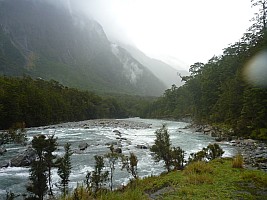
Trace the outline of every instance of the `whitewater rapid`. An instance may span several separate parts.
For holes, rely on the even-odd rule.
[[[210,143],[216,142],[212,137],[195,132],[193,129],[187,128],[189,124],[184,122],[169,121],[163,120],[157,120],[134,118],[120,120],[114,120],[116,123],[107,123],[103,122],[92,125],[92,121],[76,123],[70,123],[45,127],[31,128],[26,131],[30,142],[34,135],[41,134],[50,135],[54,134],[58,139],[58,149],[54,154],[61,156],[65,152],[63,147],[66,142],[71,143],[71,148],[74,153],[71,158],[72,164],[72,171],[70,177],[70,190],[74,188],[78,184],[82,184],[88,171],[94,170],[94,155],[103,155],[110,151],[107,144],[116,143],[121,148],[124,155],[129,155],[130,152],[134,152],[138,159],[138,176],[143,177],[153,175],[158,175],[164,171],[163,163],[154,163],[149,147],[153,145],[155,138],[155,131],[163,125],[161,124],[166,124],[169,131],[172,146],[181,147],[186,153],[186,158],[191,153],[199,151]],[[29,174],[29,167],[9,167],[0,169],[0,199],[4,197],[7,191],[11,191],[15,193],[26,193],[25,186],[28,180]],[[120,170],[121,166],[119,162],[116,166],[114,181],[116,187],[127,184],[130,177],[128,173]],[[24,151],[26,147],[10,145],[6,146],[7,152],[4,156],[0,156],[0,161],[10,159],[19,153]],[[220,144],[225,152],[224,157],[232,156],[236,153],[236,149],[227,143]],[[53,179],[54,189],[56,190],[56,183],[60,181],[55,168],[53,171]],[[86,143],[90,146],[81,152],[78,147],[80,143]],[[144,145],[149,149],[139,149],[136,145]],[[118,136],[114,130],[121,132],[121,139],[119,140]],[[128,126],[122,125],[128,123],[133,125]],[[139,123],[142,124],[141,126],[135,125]]]

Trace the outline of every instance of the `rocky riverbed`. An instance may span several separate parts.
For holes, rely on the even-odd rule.
[[[244,160],[244,167],[251,169],[259,169],[264,171],[267,172],[267,143],[262,141],[254,140],[250,139],[238,138],[234,136],[232,136],[232,130],[224,130],[217,127],[215,127],[208,125],[199,125],[191,124],[190,127],[194,129],[195,129],[196,132],[200,132],[204,134],[209,135],[215,138],[216,141],[220,143],[228,143],[236,147],[238,152],[243,156]]]
[[[88,129],[96,127],[103,127],[101,128],[110,127],[116,128],[133,129],[142,129],[151,128],[151,125],[152,124],[139,121],[122,120],[112,119],[97,119],[93,120],[89,120],[76,122],[70,122],[54,125],[39,127],[36,129],[47,129],[66,128],[83,128]]]
[[[267,145],[265,142],[253,140],[251,139],[244,139],[240,140],[235,140],[231,141],[231,144],[237,147],[239,152],[243,155],[245,167],[251,169],[260,169],[266,172],[267,172]]]

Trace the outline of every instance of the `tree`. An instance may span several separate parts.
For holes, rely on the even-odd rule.
[[[171,152],[172,156],[172,164],[174,167],[174,169],[179,170],[184,168],[185,158],[184,160],[185,153],[186,152],[179,147],[173,147]]]
[[[137,168],[138,160],[136,155],[132,152],[130,152],[130,156],[129,157],[127,156],[122,156],[122,169],[126,169],[128,173],[130,173],[134,179],[138,179],[138,173]]]
[[[259,7],[259,11],[260,12],[256,13],[256,19],[253,20],[256,21],[257,21],[259,25],[258,25],[260,29],[265,29],[266,31],[267,25],[267,0],[251,0],[253,8],[254,7],[256,6]]]
[[[117,152],[116,153],[114,148],[112,144],[110,147],[110,152],[105,155],[106,160],[107,158],[108,165],[110,169],[110,188],[112,192],[113,188],[113,179],[115,168],[115,164],[117,160],[118,160],[120,155]]]
[[[51,171],[54,164],[53,160],[54,160],[56,156],[52,154],[57,148],[57,138],[54,138],[54,135],[50,135],[52,136],[48,136],[47,141],[47,145],[45,149],[45,159],[47,164],[48,172],[48,179],[49,191],[49,195],[52,195],[53,197],[52,184],[52,176]]]
[[[28,140],[27,137],[25,126],[25,124],[24,122],[20,123],[18,122],[14,124],[5,132],[4,133],[0,133],[0,138],[1,142],[5,144],[8,143],[12,143],[21,144],[25,145],[27,143],[24,143]]]
[[[92,189],[94,193],[95,196],[102,187],[104,184],[108,179],[109,172],[107,171],[103,171],[104,167],[105,167],[104,162],[104,157],[102,156],[96,156],[98,155],[94,156],[95,160],[95,170],[91,172],[88,172],[86,176],[86,180],[87,188],[89,185],[91,190]]]
[[[189,164],[190,162],[203,161],[208,161],[213,160],[220,157],[224,154],[224,152],[221,148],[217,143],[213,143],[215,144],[210,144],[205,148],[202,149],[202,150],[195,153],[191,153],[188,160]]]
[[[33,193],[38,199],[43,200],[48,188],[47,185],[47,170],[48,170],[44,155],[46,144],[45,135],[39,135],[34,137],[32,141],[32,146],[35,151],[36,151],[37,155],[37,159],[31,164],[30,173],[30,179],[31,183],[27,188],[27,190]]]
[[[199,74],[201,74],[202,70],[204,66],[204,64],[200,62],[198,62],[194,63],[194,64],[190,66],[189,71],[190,73],[191,71],[191,76],[193,76],[193,77]]]
[[[154,154],[153,156],[155,161],[158,162],[161,160],[163,160],[165,164],[165,167],[169,173],[170,169],[171,171],[172,158],[171,147],[171,143],[168,131],[165,124],[159,129],[155,132],[156,135],[155,143],[150,149]]]
[[[220,157],[224,154],[224,152],[220,146],[216,143],[212,144],[209,144],[206,149],[207,153],[206,156],[208,160],[213,160]]]
[[[63,193],[64,197],[65,197],[68,192],[68,188],[69,178],[71,171],[71,156],[73,152],[72,152],[70,148],[71,144],[67,143],[64,146],[65,153],[63,157],[59,158],[56,162],[56,164],[58,168],[58,174],[61,179],[59,187]]]

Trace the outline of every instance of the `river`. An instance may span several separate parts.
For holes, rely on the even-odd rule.
[[[143,177],[153,175],[157,175],[164,171],[163,163],[155,163],[152,158],[151,153],[149,149],[139,149],[136,145],[143,145],[149,147],[153,145],[155,138],[155,131],[163,125],[161,124],[166,124],[169,131],[172,146],[180,146],[186,153],[186,158],[191,153],[199,151],[210,143],[216,142],[212,137],[195,132],[193,129],[187,128],[189,124],[185,122],[132,118],[121,120],[91,120],[82,122],[68,123],[44,127],[33,128],[27,129],[27,134],[30,142],[34,135],[41,134],[49,135],[54,134],[58,139],[59,146],[56,155],[63,155],[63,145],[68,142],[74,152],[72,156],[72,171],[70,177],[70,182],[69,186],[72,190],[78,183],[82,183],[85,177],[87,171],[92,171],[94,167],[94,155],[103,155],[109,151],[107,144],[114,142],[119,144],[123,154],[127,155],[131,152],[134,152],[138,158],[138,176]],[[29,168],[25,167],[8,167],[0,169],[0,199],[4,199],[7,191],[11,191],[17,194],[26,192],[25,186],[29,176]],[[0,162],[4,160],[10,159],[19,153],[24,151],[26,147],[14,145],[6,145],[7,153],[0,157]],[[129,174],[120,170],[120,164],[117,164],[116,167],[114,181],[115,186],[119,186],[128,182],[129,178]],[[236,148],[224,142],[224,144],[220,144],[225,152],[224,157],[233,156],[236,152]],[[78,147],[82,142],[86,142],[90,147],[81,152]],[[53,184],[57,183],[59,180],[56,170],[53,170]],[[114,129],[122,133],[122,138],[120,141]]]

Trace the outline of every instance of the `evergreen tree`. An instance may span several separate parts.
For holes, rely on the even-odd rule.
[[[48,172],[47,164],[45,160],[44,154],[46,146],[46,142],[45,138],[47,138],[43,135],[34,136],[34,137],[32,141],[32,146],[35,151],[36,151],[37,155],[37,159],[31,164],[30,173],[30,178],[31,183],[27,188],[28,191],[34,194],[34,196],[38,199],[43,200],[48,188],[47,185],[47,170]]]
[[[70,180],[69,179],[71,171],[71,158],[72,152],[70,148],[71,144],[67,143],[64,145],[64,149],[65,151],[64,156],[60,158],[56,161],[56,165],[58,168],[58,174],[61,179],[59,186],[64,196],[65,197],[68,192],[68,184]]]
[[[179,147],[173,147],[171,152],[172,156],[172,164],[174,167],[174,169],[179,170],[183,169],[184,168],[185,158],[184,159],[185,155],[185,151],[183,150]]]
[[[127,156],[122,156],[122,169],[126,168],[127,172],[131,174],[131,175],[134,179],[138,179],[138,173],[137,169],[138,161],[137,156],[132,152],[130,152],[130,156],[129,157]]]
[[[53,197],[52,184],[52,176],[51,171],[53,166],[54,168],[54,164],[53,160],[57,157],[52,153],[57,149],[57,138],[54,138],[54,135],[52,135],[47,137],[47,145],[45,149],[45,159],[47,164],[48,172],[48,179],[49,191],[49,195],[52,195]]]
[[[110,188],[112,192],[113,189],[113,178],[115,170],[115,165],[120,156],[119,153],[116,152],[112,144],[110,147],[110,152],[105,155],[105,157],[107,160],[108,165],[110,169]]]
[[[155,144],[152,146],[150,150],[154,153],[155,153],[154,156],[153,155],[155,161],[158,162],[161,160],[163,160],[165,164],[165,167],[169,173],[170,169],[171,170],[172,159],[171,150],[171,143],[168,131],[165,124],[160,129],[156,130],[155,134],[156,134]]]
[[[98,155],[94,156],[95,160],[95,167],[94,171],[90,172],[88,172],[86,176],[86,180],[87,188],[89,185],[91,190],[92,189],[94,193],[95,196],[101,189],[104,184],[108,179],[109,172],[107,171],[103,171],[104,167],[105,167],[104,162],[104,157],[102,156],[96,156]],[[87,189],[89,189],[88,187]]]

